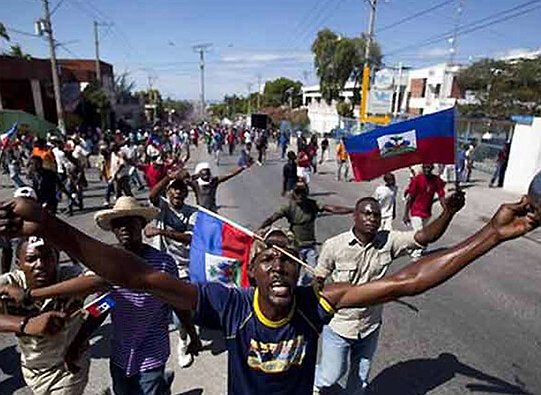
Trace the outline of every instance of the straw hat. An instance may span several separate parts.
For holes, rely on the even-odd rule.
[[[118,218],[129,217],[141,217],[147,222],[148,222],[157,216],[160,210],[154,207],[140,205],[135,197],[123,196],[118,198],[113,208],[100,211],[95,214],[94,218],[97,224],[101,229],[109,231],[111,230],[111,221]]]

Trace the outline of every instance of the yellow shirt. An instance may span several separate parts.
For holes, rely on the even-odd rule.
[[[337,145],[336,150],[337,159],[341,161],[347,161],[348,157],[348,155],[344,144],[342,143],[341,143]]]

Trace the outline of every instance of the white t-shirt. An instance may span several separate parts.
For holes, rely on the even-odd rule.
[[[244,133],[245,144],[246,143],[250,143],[252,142],[251,133],[247,131],[247,132]]]
[[[396,200],[397,190],[397,186],[391,187],[385,185],[381,185],[376,188],[374,194],[374,198],[379,202],[381,209],[381,218],[394,218]]]
[[[165,197],[160,197],[159,207],[160,212],[155,221],[155,225],[160,229],[169,229],[181,232],[192,233],[197,216],[198,209],[185,203],[179,211],[173,208]],[[161,236],[153,237],[152,245],[159,250],[166,252],[174,258],[179,272],[179,277],[182,279],[189,277],[189,257],[190,245],[181,243],[181,242]]]
[[[57,173],[60,174],[64,174],[65,172],[65,168],[67,165],[68,160],[67,159],[66,155],[63,150],[58,147],[54,147],[52,150],[53,154],[55,158],[57,169]]]

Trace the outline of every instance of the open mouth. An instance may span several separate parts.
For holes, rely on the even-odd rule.
[[[290,297],[291,293],[291,289],[290,285],[285,282],[278,280],[271,282],[270,291],[271,289],[271,294],[276,297],[283,298]]]

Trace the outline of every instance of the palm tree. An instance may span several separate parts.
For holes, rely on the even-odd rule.
[[[0,22],[0,38],[2,38],[7,41],[10,41],[10,38],[7,32],[7,30],[3,23]]]
[[[25,54],[19,44],[13,44],[15,45],[11,45],[9,51],[5,53],[9,56],[26,59],[30,59],[32,57],[28,54]]]

